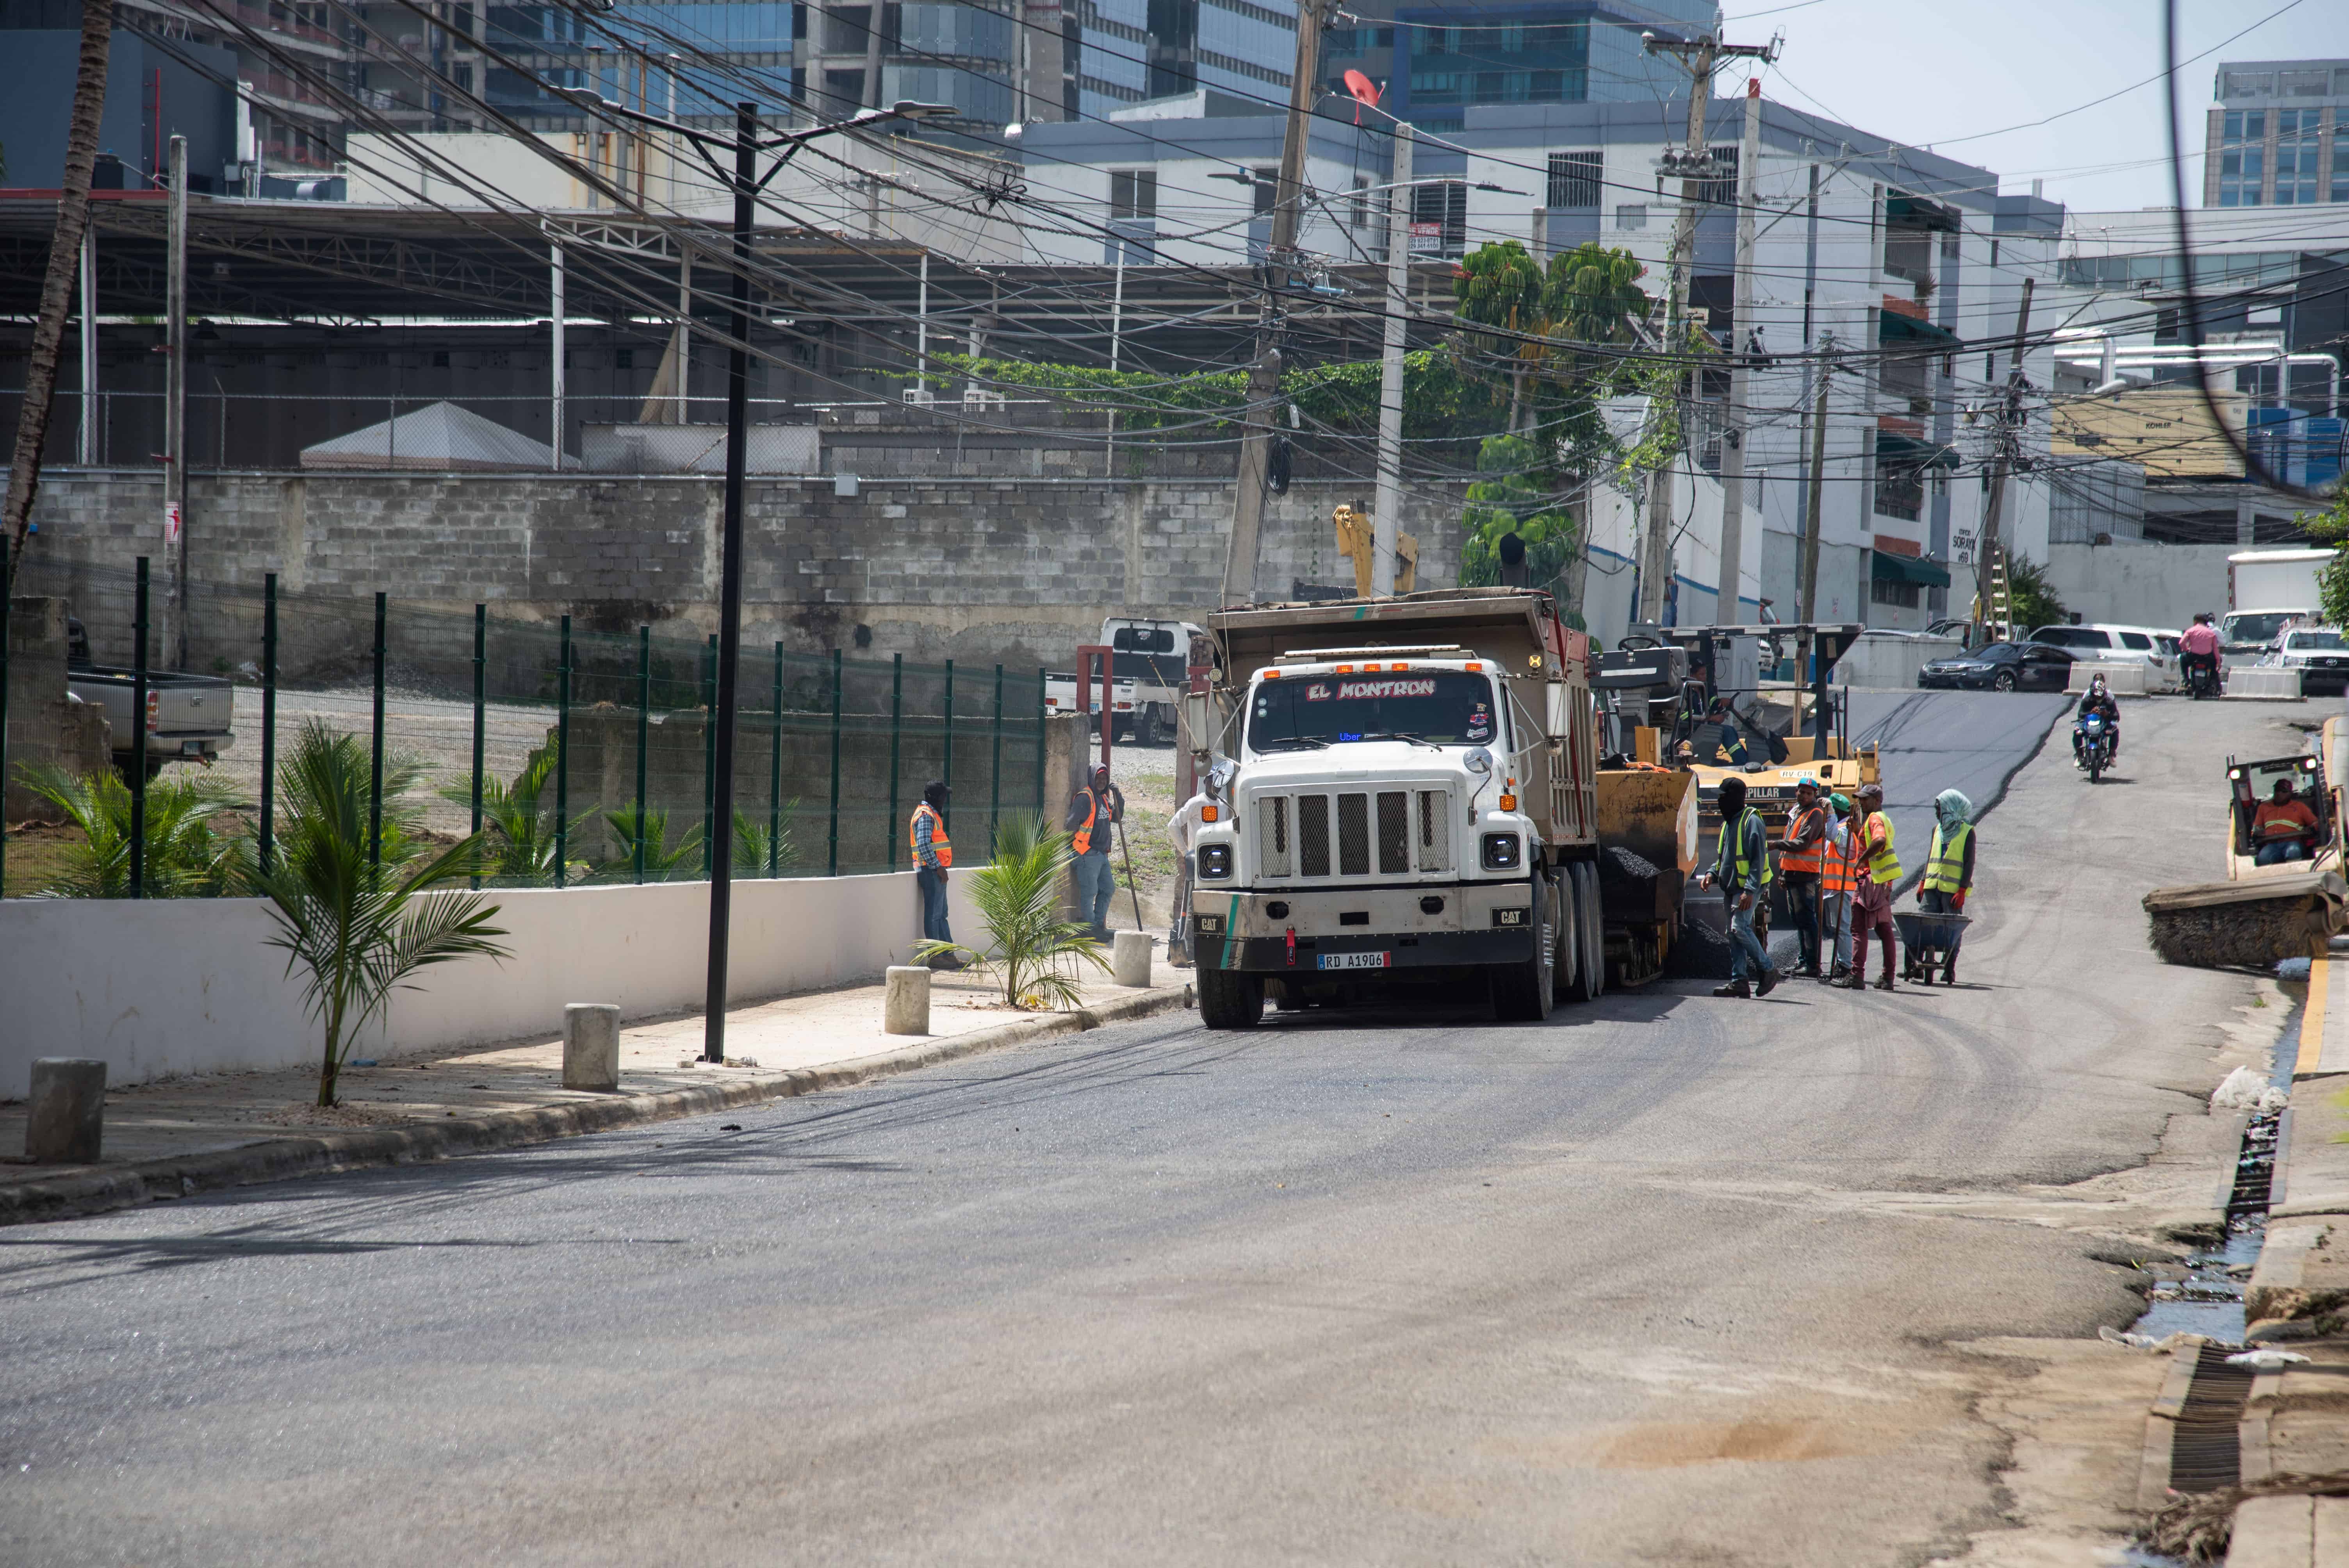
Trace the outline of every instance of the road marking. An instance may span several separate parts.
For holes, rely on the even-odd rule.
[[[2308,993],[2301,1029],[2294,1077],[2306,1077],[2323,1071],[2329,1037],[2343,1032],[2329,1026],[2329,979],[2332,959],[2319,955],[2312,965]],[[2349,1056],[2349,1049],[2336,1048],[2333,1053],[2337,1059]]]

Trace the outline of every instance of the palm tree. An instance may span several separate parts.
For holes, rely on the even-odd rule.
[[[335,1105],[339,1070],[355,1037],[386,1008],[390,992],[425,966],[468,957],[511,955],[496,940],[508,933],[490,923],[499,911],[478,894],[440,889],[473,872],[479,836],[468,837],[411,869],[389,859],[376,864],[369,853],[370,760],[358,738],[313,721],[304,725],[279,775],[283,806],[273,867],[265,875],[251,864],[242,871],[247,891],[265,900],[278,933],[269,943],[288,952],[287,975],[304,970],[307,1006],[325,1030],[317,1105]]]
[[[160,778],[147,786],[143,897],[214,896],[222,892],[233,875],[233,861],[243,839],[214,832],[210,820],[222,811],[250,809],[235,788],[207,777]],[[64,866],[43,891],[48,897],[117,898],[131,896],[132,794],[118,772],[110,769],[78,779],[54,769],[27,767],[20,773],[27,787],[65,812],[85,838],[66,851]]]
[[[553,779],[558,755],[557,743],[551,740],[545,748],[532,752],[523,770],[509,783],[491,776],[481,780],[481,810],[485,826],[481,838],[484,853],[479,874],[526,883],[552,881],[556,864],[556,836],[552,803],[541,804]],[[470,807],[473,798],[474,778],[467,773],[437,791],[443,799]],[[587,811],[565,825],[565,848],[594,816]]]
[[[26,366],[5,503],[0,503],[0,533],[9,542],[5,572],[0,572],[0,593],[8,592],[7,580],[21,565],[53,405],[57,366],[69,300],[88,219],[89,195],[103,114],[114,6],[111,0],[84,0],[77,81],[68,123],[59,198]]]
[[[1060,896],[1071,858],[1069,836],[1049,829],[1041,817],[1007,817],[998,828],[993,862],[971,871],[972,898],[989,934],[990,945],[983,950],[951,942],[926,941],[916,945],[916,955],[926,960],[944,954],[960,956],[999,981],[1006,1005],[1023,1010],[1044,1006],[1070,1008],[1081,1000],[1074,975],[1081,964],[1106,970],[1108,963],[1085,925],[1062,918]]]

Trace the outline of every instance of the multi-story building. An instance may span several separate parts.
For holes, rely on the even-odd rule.
[[[2339,134],[2349,128],[2349,59],[2227,62],[2217,68],[2213,106],[2208,111],[2202,204],[2213,208],[2349,202],[2349,140]]]

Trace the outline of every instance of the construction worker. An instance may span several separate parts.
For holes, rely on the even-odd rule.
[[[1961,913],[1973,879],[1975,858],[1975,835],[1971,820],[1971,800],[1961,791],[1950,788],[1935,798],[1937,821],[1919,891],[1920,906],[1927,913]],[[1961,938],[1951,938],[1942,969],[1943,985],[1954,984],[1954,966]]]
[[[1193,963],[1190,951],[1190,897],[1194,876],[1192,852],[1197,829],[1214,818],[1207,814],[1217,810],[1203,785],[1175,810],[1168,824],[1169,837],[1177,852],[1177,877],[1174,895],[1170,902],[1169,963],[1177,966],[1188,966]]]
[[[1850,857],[1856,871],[1852,914],[1855,934],[1851,975],[1842,983],[1847,989],[1864,987],[1870,930],[1880,939],[1883,950],[1883,971],[1874,988],[1893,991],[1897,945],[1891,916],[1891,892],[1901,872],[1894,849],[1894,823],[1883,813],[1881,787],[1871,783],[1861,788],[1851,833]]]
[[[1097,766],[1087,786],[1071,797],[1063,827],[1071,836],[1071,873],[1075,892],[1075,919],[1089,928],[1095,941],[1108,942],[1107,914],[1115,889],[1110,851],[1116,827],[1126,811],[1123,794],[1112,781],[1107,765]]]
[[[2270,800],[2261,803],[2255,810],[2252,829],[2255,865],[2267,866],[2308,859],[2321,828],[2317,817],[2306,803],[2295,796],[2289,777],[2277,779]]]
[[[1822,974],[1819,923],[1819,903],[1830,814],[1816,779],[1806,776],[1796,779],[1795,809],[1790,815],[1785,834],[1779,841],[1779,872],[1784,880],[1787,903],[1797,938],[1800,956],[1795,975],[1816,978]]]
[[[1766,996],[1783,976],[1772,966],[1754,928],[1755,913],[1774,879],[1766,832],[1757,813],[1748,808],[1745,780],[1733,776],[1723,779],[1716,797],[1722,822],[1713,870],[1700,876],[1700,886],[1721,885],[1726,907],[1727,925],[1733,954],[1731,980],[1713,993],[1719,997]]]
[[[943,781],[935,780],[926,785],[909,823],[909,842],[921,901],[923,937],[928,941],[951,942],[947,886],[954,853],[942,815],[951,791]],[[930,961],[932,968],[958,969],[963,965],[949,954],[938,954]]]
[[[1850,972],[1851,941],[1850,919],[1852,897],[1857,886],[1857,863],[1851,856],[1853,802],[1838,791],[1826,797],[1830,818],[1822,861],[1821,916],[1824,931],[1832,937],[1832,961],[1824,978],[1831,983],[1844,979]]]

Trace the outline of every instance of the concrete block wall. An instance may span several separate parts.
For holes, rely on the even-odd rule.
[[[7,639],[7,702],[5,790],[0,792],[0,823],[59,820],[63,814],[24,785],[21,769],[54,768],[75,776],[90,776],[109,767],[109,728],[100,707],[72,701],[67,688],[66,607],[63,600],[19,596],[11,601]]]
[[[191,666],[226,671],[258,657],[263,574],[274,570],[288,598],[280,667],[347,673],[366,667],[370,594],[391,593],[396,610],[464,615],[480,601],[500,617],[548,620],[569,612],[583,629],[623,634],[647,623],[665,636],[696,636],[716,629],[720,483],[708,477],[219,473],[191,480]],[[1196,616],[1218,603],[1233,496],[1228,480],[957,479],[933,477],[864,484],[857,497],[837,496],[829,479],[754,481],[746,502],[746,645],[983,664],[1062,668],[1108,613]],[[160,653],[169,596],[160,477],[147,470],[61,470],[44,479],[26,586],[71,597],[100,659],[129,661],[132,558],[153,557]],[[1288,596],[1295,583],[1350,583],[1329,521],[1337,503],[1369,504],[1369,482],[1302,480],[1268,503],[1257,595]],[[1443,587],[1457,580],[1460,488],[1414,485],[1402,527],[1421,541],[1420,583]]]

